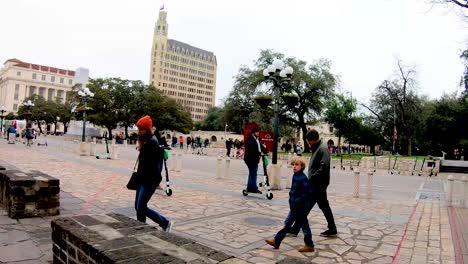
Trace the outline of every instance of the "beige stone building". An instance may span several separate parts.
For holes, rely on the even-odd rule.
[[[154,35],[151,55],[150,76],[150,81],[156,88],[161,90],[165,95],[173,98],[183,105],[186,110],[190,112],[194,121],[202,121],[207,114],[209,109],[215,105],[216,85],[217,59],[213,52],[207,51],[173,39],[168,39],[168,34],[167,11],[161,10],[154,31]]]
[[[15,59],[9,59],[4,64],[3,68],[0,69],[0,106],[3,106],[9,112],[17,112],[19,106],[23,103],[24,99],[32,95],[39,95],[43,97],[47,100],[58,100],[63,103],[67,97],[67,93],[72,90],[72,80],[75,74],[74,71],[47,66],[25,62]]]

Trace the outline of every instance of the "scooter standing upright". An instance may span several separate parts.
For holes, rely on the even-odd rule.
[[[395,169],[398,157],[399,156],[395,156],[394,164],[393,165],[392,169],[390,173],[393,175],[394,174],[400,174],[400,171]]]
[[[425,164],[426,158],[424,158],[421,166],[420,171],[418,174],[418,176],[422,176],[423,172],[423,169]]]
[[[111,159],[109,150],[107,137],[107,133],[104,134],[104,135],[106,147],[106,154],[105,158],[107,159]],[[100,155],[96,155],[96,159],[100,159]]]
[[[168,151],[165,148],[164,153],[164,160],[163,158],[165,172],[166,176],[166,185],[165,192],[167,196],[171,196],[172,194],[172,189],[170,187],[169,175],[167,167],[166,161],[169,157]]]
[[[270,189],[269,179],[267,171],[268,161],[266,155],[262,155],[262,161],[263,165],[264,177],[263,182],[261,182],[259,183],[259,187],[266,187],[266,197],[269,201],[270,200],[273,198],[273,194]],[[242,193],[245,197],[246,196],[249,194],[248,190],[243,188]]]
[[[411,175],[414,175],[417,163],[417,158],[416,156],[415,160]]]

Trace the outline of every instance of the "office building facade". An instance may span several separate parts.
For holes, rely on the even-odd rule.
[[[213,52],[207,51],[173,39],[168,39],[168,33],[167,12],[161,9],[154,31],[154,35],[151,55],[150,76],[150,82],[165,95],[175,99],[190,113],[193,121],[202,121],[206,116],[209,109],[215,106],[217,61]]]

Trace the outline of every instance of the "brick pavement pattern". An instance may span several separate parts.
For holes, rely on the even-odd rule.
[[[326,229],[326,222],[319,208],[312,209],[309,218],[317,251],[312,253],[300,253],[296,250],[303,244],[302,237],[287,237],[277,251],[264,243],[264,239],[271,237],[278,231],[288,212],[288,190],[274,191],[275,198],[269,201],[262,197],[251,196],[243,197],[240,191],[244,186],[246,170],[241,161],[231,160],[231,179],[216,179],[215,170],[207,171],[206,167],[214,168],[217,159],[210,157],[196,157],[184,155],[186,163],[194,161],[200,166],[183,167],[180,173],[171,172],[171,181],[174,193],[170,198],[158,190],[148,205],[155,208],[170,219],[175,221],[174,233],[252,263],[450,263],[455,263],[455,253],[448,211],[443,200],[432,199],[420,200],[414,199],[417,189],[408,193],[397,186],[393,188],[378,185],[380,175],[376,175],[374,184],[377,189],[374,199],[352,198],[352,186],[345,182],[341,184],[332,181],[332,189],[329,193],[329,200],[334,212],[339,234],[337,238],[323,238],[317,235]],[[48,147],[26,147],[21,144],[8,145],[2,140],[0,146],[0,159],[24,171],[39,170],[60,180],[61,186],[61,216],[71,216],[81,214],[106,214],[114,212],[134,217],[134,192],[125,188],[137,154],[133,147],[120,148],[120,160],[100,160],[87,156],[80,156],[74,151],[79,146],[70,142],[60,142],[51,138]],[[57,217],[48,217],[14,220],[10,219],[0,209],[0,263],[46,263],[52,259],[52,243],[50,239],[50,222]],[[402,187],[423,184],[426,178],[395,175],[391,179],[399,179]],[[97,146],[97,153],[103,152],[104,146]],[[339,170],[331,172],[336,176]]]

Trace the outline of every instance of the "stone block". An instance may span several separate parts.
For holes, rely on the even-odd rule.
[[[29,173],[24,173],[17,170],[5,170],[0,172],[0,199],[1,203],[5,208],[8,213],[9,217],[16,219],[39,216],[50,216],[58,214],[60,205],[59,198],[60,189],[59,186],[59,180],[41,172],[37,171],[33,171]]]
[[[171,233],[166,233],[145,224],[119,214],[110,214],[102,216],[97,215],[89,216],[78,216],[54,219],[51,223],[52,232],[54,263],[130,263],[134,264],[145,263],[218,263],[237,259],[227,254]],[[108,221],[111,219],[116,221]]]

